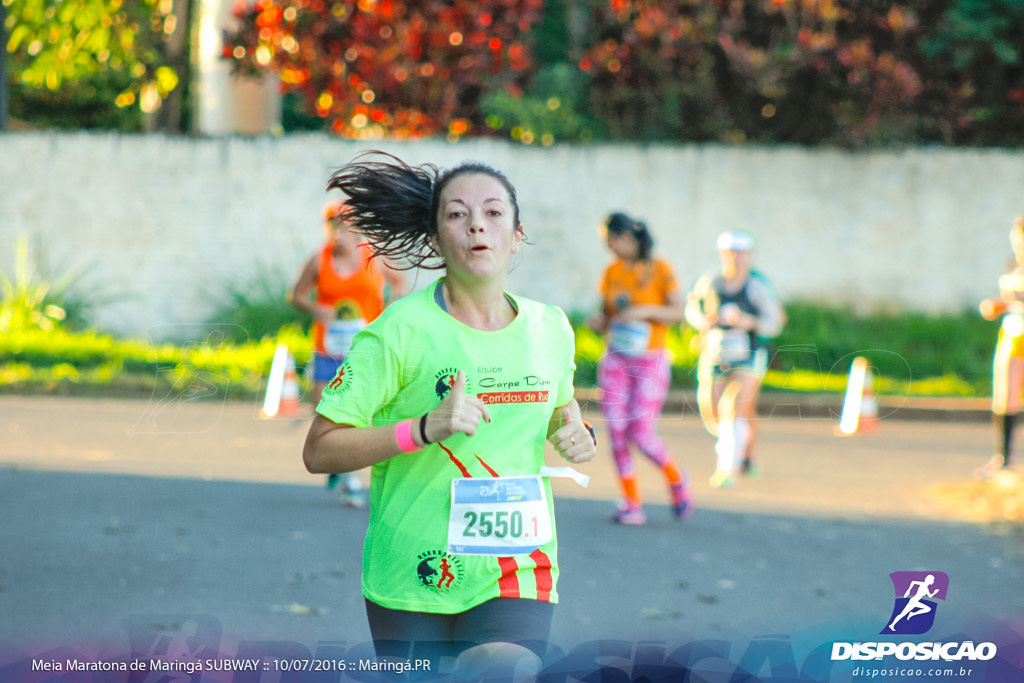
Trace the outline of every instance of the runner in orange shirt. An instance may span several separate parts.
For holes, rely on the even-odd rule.
[[[305,263],[291,293],[291,304],[313,316],[312,330],[314,343],[313,372],[314,390],[311,396],[314,406],[319,403],[324,388],[333,378],[346,357],[354,335],[380,314],[386,303],[405,294],[405,277],[392,264],[372,259],[372,252],[359,235],[353,231],[347,219],[345,202],[336,200],[327,203],[324,208],[325,229],[328,239],[321,249]],[[354,473],[348,473],[342,483],[342,502],[359,508],[364,504],[361,481]],[[334,488],[341,480],[340,475],[328,475],[327,488]]]
[[[656,427],[669,388],[670,370],[665,348],[666,326],[684,320],[684,302],[671,266],[666,260],[652,256],[653,240],[646,226],[623,213],[613,213],[607,219],[604,227],[608,248],[616,258],[606,269],[600,284],[603,303],[601,312],[587,322],[594,330],[605,333],[608,349],[598,367],[598,383],[602,391],[602,408],[607,424],[624,499],[616,509],[613,520],[624,525],[642,525],[645,521],[643,502],[631,453],[631,445],[648,457],[662,470],[670,489],[673,511],[678,519],[693,513],[685,473],[680,470],[657,434]]]

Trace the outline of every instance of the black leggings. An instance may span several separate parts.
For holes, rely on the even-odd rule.
[[[465,649],[482,643],[507,642],[525,646],[543,659],[549,637],[554,610],[553,603],[527,599],[495,598],[463,612],[454,614],[439,614],[388,609],[369,601],[365,601],[368,621],[377,657],[415,658],[416,643],[428,643],[432,651],[440,655],[456,656]]]

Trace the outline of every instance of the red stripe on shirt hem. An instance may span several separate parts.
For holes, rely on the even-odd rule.
[[[550,602],[553,588],[552,563],[550,557],[538,548],[529,557],[535,562],[536,566],[534,570],[538,600]]]
[[[497,559],[501,573],[498,582],[499,592],[499,597],[506,598],[520,598],[521,594],[517,575],[518,569],[518,563],[514,557],[498,557]]]

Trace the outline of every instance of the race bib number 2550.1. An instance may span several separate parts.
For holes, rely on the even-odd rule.
[[[537,476],[482,478],[452,479],[451,498],[451,509],[448,532],[448,552],[455,554],[505,556],[529,553],[552,540],[552,527],[545,488],[541,477]]]

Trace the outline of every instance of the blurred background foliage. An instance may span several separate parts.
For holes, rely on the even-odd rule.
[[[275,70],[282,80],[284,130],[322,130],[348,137],[501,136],[529,145],[598,140],[800,144],[854,147],[882,144],[980,146],[1024,145],[1024,2],[1017,0],[539,0],[451,3],[440,0],[259,0],[235,5],[233,24],[225,27],[224,56],[240,74]],[[182,132],[189,130],[189,63],[187,46],[193,11],[189,0],[0,0],[5,8],[12,115],[26,125]]]
[[[469,136],[501,137],[532,145],[597,141],[769,143],[855,147],[879,145],[1015,146],[1024,140],[1024,0],[539,0],[454,3],[436,0],[259,0],[236,4],[232,25],[224,27],[224,56],[240,74],[276,71],[282,82],[284,131],[324,131],[350,138],[434,136],[455,140]],[[176,132],[189,131],[191,0],[1,0],[11,113],[21,126]],[[211,356],[222,360],[224,377],[264,372],[275,339],[290,338],[301,364],[309,354],[308,322],[285,301],[287,277],[263,267],[247,282],[226,284],[213,299],[209,326],[218,332],[215,354],[210,341],[168,348],[110,338],[88,326],[88,312],[110,296],[87,286],[80,275],[46,267],[24,244],[11,275],[4,275],[0,338],[4,377],[43,376],[45,382],[98,383],[167,366],[201,367]],[[972,312],[944,316],[882,312],[866,314],[810,302],[789,302],[789,325],[776,343],[768,385],[789,390],[832,390],[854,354],[866,355],[884,378],[933,394],[986,396],[995,327]],[[694,333],[683,326],[670,335],[674,385],[693,386]],[[590,384],[603,342],[580,326],[577,314],[579,382]]]
[[[99,128],[133,132],[142,131],[180,132],[188,129],[190,108],[187,96],[190,78],[189,36],[192,14],[189,0],[2,0],[3,6],[10,116],[24,125],[65,128]]]
[[[138,394],[190,384],[215,386],[235,397],[256,397],[269,370],[276,344],[286,343],[302,369],[310,360],[312,351],[308,316],[291,306],[287,299],[288,281],[284,274],[269,267],[259,268],[243,282],[226,282],[216,289],[224,293],[211,299],[211,315],[192,338],[165,343],[118,338],[92,326],[88,313],[110,298],[77,273],[53,275],[53,270],[42,267],[25,239],[19,241],[18,258],[12,270],[0,271],[0,391],[93,394]],[[936,315],[884,311],[864,313],[815,302],[788,302],[788,322],[782,334],[773,342],[767,390],[832,394],[844,391],[850,363],[858,354],[867,357],[879,379],[880,394],[984,397],[991,393],[990,361],[998,324],[984,320],[974,311]],[[672,388],[693,389],[698,348],[695,330],[680,324],[669,330],[667,347],[672,365]],[[589,312],[577,310],[568,316],[576,332],[577,387],[594,387],[597,365],[605,350],[602,338],[582,324]]]
[[[10,269],[6,268],[0,271],[0,335],[28,328],[51,331],[59,327],[74,332],[89,328],[89,318],[96,308],[116,301],[118,297],[107,290],[90,282],[87,269],[72,270],[61,264],[50,263],[38,241],[32,244],[26,236],[20,236],[15,243],[15,260]]]
[[[289,301],[291,278],[283,269],[266,264],[257,264],[250,276],[241,281],[228,281],[209,289],[208,299],[211,303],[212,311],[205,321],[206,326],[219,331],[225,337],[236,344],[276,336],[282,328],[292,328],[308,331],[313,318],[306,312],[297,310]]]

